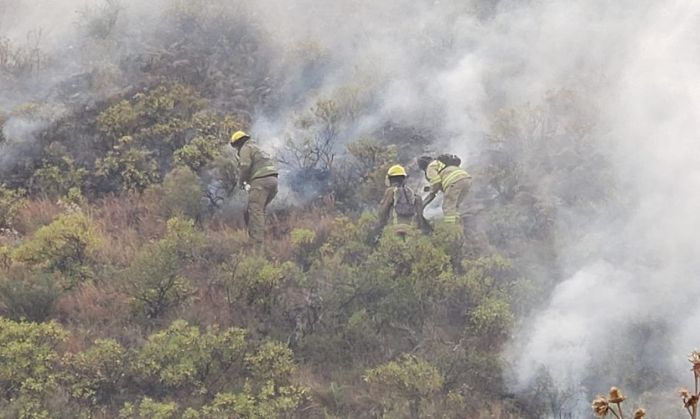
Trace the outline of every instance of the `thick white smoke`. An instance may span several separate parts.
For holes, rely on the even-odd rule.
[[[675,386],[686,385],[689,379],[685,356],[700,343],[698,329],[700,286],[696,280],[700,247],[697,237],[700,220],[697,215],[700,202],[696,192],[700,186],[700,145],[696,136],[700,126],[700,58],[697,40],[700,33],[700,4],[692,1],[625,2],[619,13],[600,3],[600,17],[563,29],[565,33],[587,33],[591,29],[608,34],[605,39],[589,39],[583,50],[605,51],[610,62],[593,61],[608,80],[606,91],[600,92],[609,157],[616,171],[620,200],[627,204],[616,218],[580,227],[578,241],[566,240],[562,249],[570,275],[554,289],[550,302],[530,323],[524,325],[517,347],[520,357],[516,364],[519,382],[525,386],[534,378],[539,366],[547,367],[557,384],[564,387],[579,387],[587,378],[592,380],[584,392],[604,392],[613,380],[636,373],[644,379],[645,362],[654,362],[677,380]],[[629,354],[618,338],[641,324],[658,325],[666,329],[664,342],[644,341]],[[611,355],[618,358],[608,359],[607,378],[592,376],[591,365],[605,363],[601,358]],[[645,347],[654,348],[651,359],[638,359],[631,367],[622,360],[646,352]],[[676,386],[656,389],[671,394]],[[572,56],[588,54],[573,49]],[[589,64],[581,60],[584,71]]]
[[[473,7],[454,2],[338,2],[326,7],[317,4],[283,9],[292,27],[276,22],[277,27],[287,27],[289,38],[321,38],[332,52],[337,71],[324,87],[333,87],[354,74],[348,69],[374,71],[381,91],[377,122],[387,118],[424,120],[435,118],[437,141],[466,156],[477,152],[488,126],[488,114],[498,107],[536,102],[552,89],[570,85],[587,95],[598,115],[595,143],[614,166],[616,196],[598,220],[587,220],[574,214],[563,214],[559,244],[565,279],[553,290],[549,303],[522,326],[513,344],[518,388],[530,387],[543,366],[562,389],[580,389],[581,403],[569,407],[584,417],[586,398],[628,375],[642,375],[649,362],[657,364],[651,368],[678,378],[678,386],[686,381],[685,354],[700,343],[695,322],[700,318],[698,272],[699,232],[700,145],[696,136],[700,129],[700,4],[690,0],[662,1],[552,1],[502,2],[486,17],[477,17]],[[645,352],[648,357],[631,366],[608,359],[607,378],[591,368],[605,363],[598,359],[628,348],[619,341],[641,325],[665,329],[651,338],[668,337],[668,341],[635,342],[634,356]],[[673,391],[674,387],[655,390]]]
[[[507,356],[514,361],[518,390],[529,387],[542,366],[562,388],[581,388],[581,401],[609,385],[591,370],[599,358],[614,353],[622,337],[641,324],[663,325],[665,341],[641,342],[654,350],[645,362],[656,362],[681,385],[686,377],[685,354],[700,343],[695,325],[700,318],[700,284],[697,280],[700,221],[698,216],[700,177],[700,3],[692,0],[533,0],[529,1],[351,0],[327,2],[312,0],[252,0],[236,2],[270,35],[279,55],[274,61],[289,78],[279,95],[289,103],[280,115],[268,116],[262,110],[254,119],[253,130],[273,146],[281,145],[293,119],[309,109],[318,98],[331,97],[339,87],[360,86],[363,107],[344,134],[349,139],[372,131],[388,120],[428,127],[434,136],[426,150],[455,152],[468,159],[479,154],[488,133],[490,116],[500,108],[540,102],[550,91],[564,87],[576,89],[594,108],[595,127],[591,145],[608,158],[616,173],[611,186],[617,194],[595,220],[561,210],[557,242],[563,279],[553,290],[547,304],[520,327]],[[49,31],[52,48],[63,33],[74,37],[76,9],[104,1],[9,1],[20,6],[12,10],[0,0],[0,34],[16,39],[38,23]],[[146,6],[125,0],[119,26],[138,47],[138,29],[147,31],[144,18],[156,19],[173,1],[162,0]],[[299,45],[311,45],[324,60],[320,70],[305,74],[296,67]],[[624,372],[612,368],[607,372],[611,380],[622,377]],[[548,173],[535,170],[529,176],[541,176],[546,189]],[[80,57],[81,65],[90,66],[90,57]]]

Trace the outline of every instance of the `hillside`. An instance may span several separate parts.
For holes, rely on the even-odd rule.
[[[586,356],[581,392],[560,381],[557,346],[544,348],[542,308],[560,300],[558,284],[576,275],[587,260],[644,199],[624,176],[610,139],[618,134],[608,112],[609,73],[583,70],[575,77],[554,76],[533,82],[530,55],[504,47],[498,66],[475,82],[472,71],[485,63],[462,59],[497,44],[503,21],[531,7],[495,1],[453,2],[442,6],[384,1],[366,16],[366,2],[344,2],[335,9],[310,2],[287,8],[274,2],[161,0],[149,6],[127,1],[105,0],[86,3],[58,2],[75,17],[44,32],[51,12],[1,1],[0,62],[0,418],[425,418],[544,418],[578,410],[577,398],[605,390],[604,374],[631,393],[657,395],[654,389],[674,381],[666,365],[645,358],[643,381],[631,361],[650,341],[659,342],[672,328],[653,319],[624,328],[615,347],[629,350],[625,359]],[[474,180],[463,230],[440,222],[439,204],[427,209],[435,230],[406,243],[388,235],[374,241],[375,211],[384,191],[386,169],[399,162],[408,168],[410,184],[419,190],[426,184],[414,161],[419,155],[457,152]],[[281,191],[271,206],[264,251],[255,251],[247,240],[243,219],[246,193],[238,188],[235,159],[227,138],[238,129],[249,131],[278,159]],[[401,16],[421,12],[423,26],[411,27]],[[294,25],[297,15],[314,16],[319,26]],[[37,17],[31,31],[18,23]]]

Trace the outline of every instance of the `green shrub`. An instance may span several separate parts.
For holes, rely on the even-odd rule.
[[[199,218],[203,208],[203,201],[204,193],[201,181],[197,175],[186,166],[178,166],[168,173],[164,179],[162,187],[163,201],[168,216],[178,216],[193,219]]]
[[[233,308],[241,302],[254,307],[262,313],[269,313],[274,304],[278,301],[280,293],[279,289],[285,279],[296,274],[299,270],[290,262],[281,265],[273,263],[261,256],[254,255],[244,257],[235,264],[224,266],[222,274],[222,278],[228,304]]]
[[[138,405],[138,406],[131,403],[126,403],[119,413],[119,418],[126,419],[175,419],[179,408],[177,403],[171,402],[157,402],[148,397],[144,397]]]
[[[13,320],[27,320],[37,322],[42,322],[49,318],[57,300],[63,294],[55,275],[43,272],[34,272],[23,269],[17,269],[8,273],[6,277],[0,278],[0,314]]]
[[[4,184],[0,184],[0,229],[7,229],[12,228],[13,219],[17,214],[19,210],[26,202],[21,191],[14,190],[7,188]]]
[[[52,143],[44,149],[48,157],[43,163],[41,167],[34,171],[30,184],[30,191],[33,193],[54,198],[65,195],[73,188],[80,190],[88,173],[87,169],[83,167],[79,167],[64,145],[57,143]]]
[[[204,242],[204,235],[195,229],[193,222],[179,218],[171,218],[167,224],[167,233],[164,238],[146,247],[139,252],[132,264],[124,273],[128,287],[127,291],[132,298],[132,304],[135,311],[138,315],[144,315],[148,318],[157,318],[164,314],[167,310],[179,306],[187,300],[192,293],[192,286],[184,274],[184,268],[188,263],[193,261]]]
[[[0,400],[10,400],[21,395],[29,395],[39,397],[53,390],[61,374],[58,368],[59,356],[57,349],[58,345],[65,341],[68,335],[60,326],[54,323],[42,323],[44,324],[17,322],[0,318],[0,374]]]
[[[352,158],[350,162],[350,169],[355,182],[345,182],[347,186],[351,186],[357,195],[348,198],[354,198],[360,204],[375,206],[381,201],[386,188],[386,170],[397,161],[398,153],[397,147],[393,145],[387,146],[380,145],[376,140],[369,138],[362,138],[351,143],[347,147]],[[351,184],[357,182],[359,184]]]
[[[442,374],[434,367],[425,361],[410,355],[403,355],[399,361],[391,362],[369,370],[366,373],[365,380],[370,387],[372,394],[384,409],[385,417],[405,417],[418,418],[432,416],[435,400],[442,390],[444,381]]]
[[[469,311],[469,323],[470,329],[473,333],[486,339],[492,340],[507,339],[514,322],[514,317],[510,309],[508,302],[495,296],[491,296],[481,301],[479,305]]]
[[[369,295],[371,299],[366,302],[366,307],[375,315],[378,322],[398,323],[419,326],[427,319],[454,279],[449,258],[444,252],[432,245],[428,238],[419,236],[408,242],[392,235],[385,235],[380,241],[379,247],[370,257],[363,269],[366,278],[364,294]]]
[[[294,249],[295,258],[304,270],[308,269],[311,265],[316,257],[318,257],[317,251],[321,244],[317,239],[315,231],[303,228],[294,228],[290,234],[290,241]]]
[[[119,397],[124,390],[128,368],[128,358],[126,349],[113,339],[99,339],[89,348],[85,351],[73,354],[67,354],[64,358],[63,363],[65,374],[62,380],[70,397],[82,404],[93,406],[108,404],[114,399]]]
[[[278,387],[269,381],[257,394],[251,390],[250,386],[244,386],[243,392],[238,394],[228,393],[221,393],[216,396],[212,403],[202,408],[202,413],[200,417],[208,419],[225,419],[234,417],[244,419],[259,419],[288,417],[297,410],[306,399],[308,390],[300,386],[284,386]]]
[[[149,186],[159,180],[159,167],[157,161],[153,159],[152,152],[141,146],[137,145],[133,137],[125,136],[120,138],[110,151],[102,158],[95,162],[96,175],[103,178],[107,184],[116,184],[109,187],[107,191],[113,190],[129,192],[141,192]]]
[[[210,327],[203,335],[198,327],[190,326],[184,321],[178,320],[166,329],[150,336],[146,344],[137,355],[133,372],[156,393],[166,390],[184,389],[195,394],[202,394],[216,391],[214,385],[217,379],[225,377],[232,381],[241,376],[241,362],[246,349],[245,330],[232,328],[221,331],[215,327]]]
[[[95,254],[101,240],[90,218],[82,212],[70,212],[59,215],[51,224],[42,227],[27,241],[21,244],[14,252],[13,256],[15,260],[26,263],[35,269],[51,272],[60,272],[64,277],[66,281],[63,285],[66,289],[92,276],[91,266],[95,261]]]
[[[293,355],[290,349],[277,342],[266,342],[257,349],[254,353],[247,356],[245,360],[248,367],[251,371],[256,380],[271,381],[277,383],[287,383],[296,369],[293,359]]]

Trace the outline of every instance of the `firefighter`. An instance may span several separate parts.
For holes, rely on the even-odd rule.
[[[256,245],[262,245],[264,240],[265,224],[265,212],[268,205],[277,194],[278,186],[278,172],[273,161],[268,154],[261,150],[254,140],[246,132],[238,131],[231,136],[230,144],[238,152],[239,186],[248,190],[248,201],[245,216],[249,236]]]
[[[418,159],[418,167],[423,170],[430,186],[426,188],[426,192],[429,192],[424,201],[424,208],[431,203],[439,192],[443,192],[443,199],[442,208],[444,217],[443,222],[450,224],[459,224],[464,214],[464,203],[471,185],[471,176],[464,170],[459,167],[461,162],[458,157],[451,155],[444,155],[437,158],[427,156],[423,156]]]
[[[399,165],[395,165],[388,169],[387,176],[388,187],[385,192],[379,207],[379,230],[386,228],[404,239],[418,229],[424,230],[427,224],[422,214],[422,210],[423,206],[421,197],[413,192],[405,183],[407,176],[405,169]],[[389,223],[390,227],[386,227]]]

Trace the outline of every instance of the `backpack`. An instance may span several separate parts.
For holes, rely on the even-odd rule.
[[[444,164],[446,166],[454,166],[459,167],[461,164],[461,160],[457,155],[451,154],[443,154],[439,156],[438,155],[437,160]]]
[[[416,215],[415,201],[415,197],[413,192],[410,188],[403,186],[397,186],[394,190],[394,210],[397,216],[404,217],[412,217]]]

